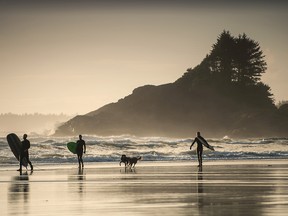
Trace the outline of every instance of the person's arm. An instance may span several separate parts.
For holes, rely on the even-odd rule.
[[[196,141],[196,138],[195,138],[190,147],[190,151],[192,147]]]
[[[86,152],[86,146],[85,141],[83,141],[84,147],[84,155]]]

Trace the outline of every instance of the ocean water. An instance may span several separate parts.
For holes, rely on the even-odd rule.
[[[189,148],[194,138],[189,138],[177,139],[161,137],[147,137],[125,136],[112,136],[108,137],[92,136],[87,136],[83,135],[87,148],[86,153],[83,158],[85,163],[90,162],[119,162],[122,154],[129,156],[141,156],[144,161],[163,161],[196,160],[196,143],[191,150]],[[209,144],[214,146],[215,152],[204,147],[203,155],[205,160],[245,159],[279,159],[288,158],[288,138],[245,139],[232,139],[225,137],[221,139],[206,138]],[[30,159],[35,164],[54,164],[77,163],[76,155],[68,151],[66,144],[71,141],[76,141],[78,137],[56,137],[34,136],[28,136],[31,143],[30,154]],[[0,166],[6,166],[13,165],[18,163],[11,151],[5,137],[0,137]]]

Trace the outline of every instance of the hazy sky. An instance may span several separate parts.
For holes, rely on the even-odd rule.
[[[181,77],[187,68],[192,68],[199,64],[210,50],[212,45],[223,30],[228,30],[235,36],[245,33],[251,38],[259,42],[268,63],[267,73],[263,77],[263,81],[271,87],[276,100],[288,100],[288,73],[287,69],[288,35],[287,23],[288,19],[288,3],[281,1],[240,1],[236,4],[229,1],[207,1],[203,4],[195,3],[204,1],[159,1],[120,1],[112,0],[100,1],[70,0],[24,1],[0,1],[0,113],[12,112],[17,113],[50,113],[85,114],[111,102],[115,102],[131,93],[134,88],[148,84],[157,85],[172,82]]]

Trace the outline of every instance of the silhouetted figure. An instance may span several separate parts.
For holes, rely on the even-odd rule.
[[[22,161],[25,157],[27,161],[30,166],[31,170],[33,170],[33,166],[29,158],[29,153],[28,149],[30,148],[30,142],[27,138],[27,134],[24,134],[23,136],[22,147],[20,157],[20,166],[19,171],[22,172]]]
[[[200,167],[202,166],[202,157],[203,149],[203,145],[200,139],[204,140],[206,143],[206,141],[200,134],[200,132],[197,132],[197,135],[192,143],[190,147],[190,151],[195,142],[197,142],[197,153],[199,165],[197,166]]]
[[[79,140],[77,142],[77,147],[76,151],[79,165],[79,168],[81,168],[81,163],[82,165],[83,168],[84,166],[82,156],[83,156],[83,152],[86,153],[86,146],[85,142],[82,138],[82,135],[79,135]]]

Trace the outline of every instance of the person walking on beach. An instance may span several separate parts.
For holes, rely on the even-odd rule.
[[[33,170],[33,166],[29,158],[29,153],[28,149],[30,148],[30,141],[26,138],[28,137],[27,134],[24,134],[23,136],[22,147],[20,157],[20,167],[18,171],[22,172],[22,161],[25,157],[27,161],[30,166],[32,172]]]
[[[86,151],[86,146],[85,142],[82,138],[82,135],[79,135],[79,140],[77,142],[77,146],[76,150],[79,166],[80,169],[81,167],[81,163],[83,168],[84,167],[83,158],[82,160],[83,153],[83,151],[85,155]]]
[[[208,142],[201,136],[200,132],[197,132],[197,135],[192,143],[190,147],[190,151],[195,142],[197,142],[197,152],[198,160],[199,164],[198,167],[202,167],[202,160],[203,146],[203,142],[207,142],[206,143]]]

